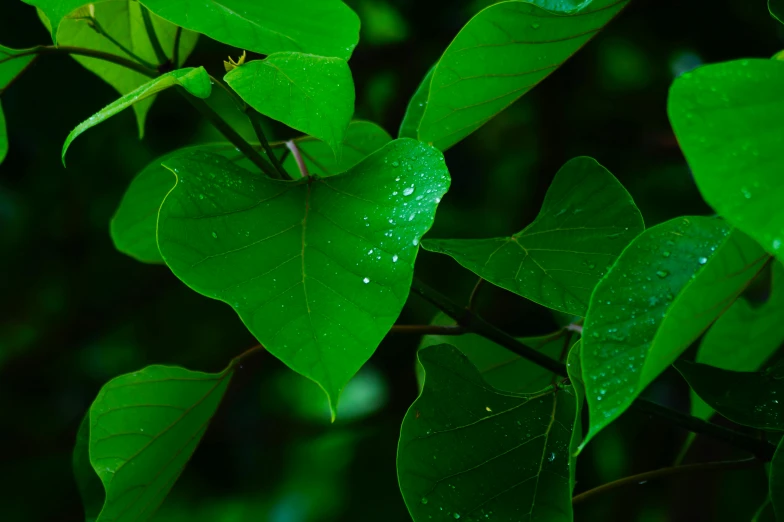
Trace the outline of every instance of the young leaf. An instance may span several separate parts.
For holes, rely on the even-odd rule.
[[[102,122],[132,105],[148,98],[167,88],[178,86],[183,88],[195,97],[206,98],[211,94],[211,83],[208,75],[203,67],[180,69],[161,75],[115,101],[110,104],[71,131],[65,141],[62,151],[62,160],[65,165],[65,155],[69,146],[74,139],[86,130]]]
[[[90,431],[89,410],[80,424],[72,457],[72,468],[77,487],[79,491],[85,515],[86,522],[94,522],[97,518],[104,503],[104,492],[102,484],[90,461],[89,454],[89,437]]]
[[[768,301],[755,309],[744,299],[739,299],[716,321],[703,338],[695,358],[696,362],[707,364],[718,368],[743,372],[758,370],[784,342],[784,323],[781,319],[784,315],[784,265],[774,261],[772,271],[772,289]],[[714,411],[692,391],[692,415],[707,419]]]
[[[40,9],[44,14],[48,20],[48,24],[51,34],[53,42],[58,45],[57,37],[58,27],[64,18],[73,11],[90,3],[88,0],[22,0],[26,3],[34,6]]]
[[[96,522],[146,521],[150,519],[177,479],[197,446],[220,402],[231,378],[232,369],[216,374],[201,373],[180,368],[156,365],[113,379],[102,388],[90,409],[89,458],[104,487],[107,497]]]
[[[584,325],[581,359],[590,416],[590,429],[583,445],[628,408],[635,398],[695,340],[736,298],[769,258],[757,243],[738,230],[717,219],[702,217],[685,217],[674,219],[649,229],[632,241],[594,290]]]
[[[335,175],[347,171],[369,155],[393,140],[387,132],[375,123],[356,120],[349,124],[341,150],[337,155],[340,159],[336,159],[336,155],[324,142],[308,137],[295,140],[296,144],[300,151],[309,173],[322,177]],[[283,164],[287,172],[295,179],[302,176],[293,155],[289,154]]]
[[[595,0],[578,4],[546,1],[536,2],[552,12],[530,3],[515,0],[496,3],[481,11],[468,22],[452,42],[435,67],[424,112],[416,134],[419,139],[445,150],[466,137],[527,92],[563,63],[598,32],[627,4],[629,0]]]
[[[784,61],[755,59],[735,61],[705,66],[680,76],[671,87],[668,102],[668,112],[673,128],[702,195],[709,204],[730,223],[761,243],[769,251],[784,261],[784,207],[780,204],[784,196],[784,174],[781,138],[784,127]]]
[[[418,135],[418,128],[425,110],[429,94],[432,77],[435,66],[433,66],[428,71],[409,102],[405,115],[400,127],[398,136],[401,138],[407,137],[417,139]]]
[[[450,345],[438,345],[419,351],[419,357],[426,374],[424,390],[409,409],[403,421],[397,456],[398,479],[405,503],[415,522],[434,520],[544,520],[554,522],[572,520],[569,446],[576,409],[575,395],[571,387],[555,389],[551,387],[534,394],[517,394],[496,390],[483,380],[477,370],[460,351]]]
[[[242,99],[259,112],[327,143],[337,156],[354,110],[354,88],[351,72],[345,60],[290,52],[272,54],[264,60],[252,61],[229,71],[223,78]]]
[[[205,2],[193,0],[142,0],[143,4],[159,16],[177,25],[199,32],[228,45],[264,54],[293,51],[348,59],[358,42],[360,25],[358,16],[340,0],[226,0]]]
[[[138,57],[154,65],[158,65],[156,54],[147,35],[141,11],[141,6],[136,0],[111,0],[97,3],[93,6],[94,22],[87,20],[83,17],[72,15],[63,20],[59,28],[57,36],[59,45],[75,46],[109,53],[125,58],[130,57],[117,43]],[[75,55],[71,55],[75,60],[105,81],[123,96],[151,80],[148,76],[104,60]],[[173,56],[177,30],[176,26],[152,14],[151,19],[158,39],[167,56]],[[184,29],[181,33],[179,43],[179,63],[173,67],[180,67],[195,47],[198,34]],[[155,97],[151,96],[134,104],[133,108],[136,115],[140,136],[143,136],[145,119]],[[101,33],[97,28],[111,36],[114,42]]]
[[[546,195],[541,211],[535,220],[523,230],[509,237],[473,240],[453,239],[424,240],[422,248],[451,256],[463,266],[490,282],[549,308],[580,316],[585,315],[591,293],[599,280],[628,243],[644,229],[643,220],[631,197],[611,173],[591,158],[579,157],[568,161],[559,171]]]
[[[725,417],[738,424],[766,430],[784,430],[784,367],[780,364],[759,372],[743,372],[720,369],[708,365],[686,361],[678,361],[675,366],[696,393],[712,408]]]
[[[326,391],[334,414],[340,391],[377,347],[398,316],[408,296],[419,240],[432,224],[437,203],[449,187],[449,176],[441,154],[423,143],[405,139],[389,143],[343,175],[286,182],[265,178],[237,167],[219,156],[200,153],[178,156],[163,164],[177,175],[178,182],[166,198],[158,215],[158,246],[165,262],[187,285],[206,296],[228,302],[259,341],[273,354],[293,369],[318,383]]]

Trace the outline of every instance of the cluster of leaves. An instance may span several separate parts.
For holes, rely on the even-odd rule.
[[[419,356],[423,390],[403,420],[398,451],[398,474],[402,495],[414,520],[571,520],[577,455],[593,437],[635,403],[645,388],[674,362],[694,391],[692,416],[705,420],[715,411],[738,424],[772,432],[784,429],[777,394],[782,382],[780,366],[764,367],[784,340],[781,280],[784,276],[784,169],[780,145],[784,130],[784,61],[773,59],[749,59],[705,66],[677,78],[667,100],[669,117],[700,191],[718,215],[680,217],[647,229],[630,195],[605,167],[587,156],[570,160],[557,173],[537,218],[520,232],[496,238],[422,240],[451,181],[442,153],[483,125],[555,70],[622,10],[629,0],[509,0],[492,4],[474,16],[457,35],[414,93],[396,140],[372,122],[353,120],[354,88],[348,60],[358,42],[359,18],[340,0],[189,2],[113,0],[83,6],[83,0],[24,0],[36,6],[56,45],[19,50],[0,47],[0,94],[41,54],[69,54],[120,92],[121,97],[76,127],[65,140],[62,156],[77,136],[124,109],[133,107],[141,133],[157,92],[173,87],[215,124],[229,142],[178,149],[151,163],[131,183],[110,226],[118,250],[143,262],[164,264],[192,290],[230,305],[261,345],[233,359],[223,371],[214,374],[156,365],[113,379],[102,388],[85,417],[73,456],[88,520],[148,520],[163,501],[206,431],[240,359],[262,348],[325,390],[334,420],[341,392],[393,327],[410,293],[419,246],[451,257],[479,278],[572,318],[572,324],[546,337],[516,339],[516,353],[468,310],[445,306],[435,325],[457,322],[460,338],[425,337]],[[223,82],[210,76],[203,67],[182,67],[200,34],[266,58],[228,62]],[[215,85],[225,88],[254,125],[259,144],[248,144],[205,103]],[[770,501],[784,518],[784,449],[772,456]],[[766,304],[753,308],[740,294],[769,267],[772,291]],[[268,142],[262,131],[261,118],[271,118],[305,135],[283,142]],[[678,359],[702,335],[694,364]],[[0,162],[8,148],[0,111]],[[780,18],[782,4],[771,1],[770,12]],[[589,422],[583,434],[584,405]]]

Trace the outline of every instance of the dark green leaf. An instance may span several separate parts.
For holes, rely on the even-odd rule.
[[[430,84],[435,66],[432,66],[420,84],[409,102],[405,115],[400,127],[398,136],[401,138],[406,137],[417,139],[419,125],[423,116],[429,95]]]
[[[585,391],[585,385],[582,375],[581,352],[582,342],[578,341],[572,347],[569,352],[567,360],[567,370],[570,382],[575,395],[575,417],[571,436],[569,449],[570,467],[570,482],[571,490],[573,493],[576,483],[576,461],[579,451],[583,433],[582,412],[586,396]]]
[[[48,20],[53,43],[58,44],[57,37],[58,28],[63,19],[70,13],[75,10],[90,3],[85,0],[23,0],[24,2],[37,7],[43,12]]]
[[[720,414],[738,424],[761,429],[776,430],[784,430],[784,367],[780,364],[760,372],[743,372],[720,369],[708,365],[686,361],[678,361],[675,366],[687,381],[692,389],[712,408]]]
[[[179,181],[161,206],[158,222],[158,244],[163,258],[175,274],[194,290],[232,305],[253,334],[272,353],[296,371],[317,382],[326,391],[334,415],[340,391],[373,352],[393,324],[408,296],[419,240],[432,224],[436,207],[450,183],[442,155],[433,148],[410,139],[393,141],[342,175],[289,182],[271,180],[238,168],[219,156],[201,153],[174,157],[164,165],[175,173]]]
[[[63,146],[62,157],[64,163],[67,150],[73,140],[86,130],[102,122],[132,105],[148,98],[167,88],[178,86],[183,88],[194,96],[201,98],[207,98],[211,91],[211,80],[203,67],[179,69],[162,75],[152,80],[133,91],[123,96],[83,122],[70,132]]]
[[[175,24],[204,34],[225,44],[263,54],[292,51],[325,56],[334,56],[348,59],[359,39],[359,17],[340,0],[225,0],[205,2],[194,0],[142,0],[143,4],[159,16]]]
[[[27,51],[13,49],[0,45],[0,94],[2,94],[7,87],[36,59],[37,54],[23,54]]]
[[[782,23],[784,23],[784,0],[768,0],[768,6],[770,14],[777,20]]]
[[[226,74],[224,79],[248,104],[259,112],[289,126],[326,142],[337,156],[342,144],[354,110],[354,88],[351,72],[345,60],[339,58],[323,57],[299,53],[286,52],[271,55],[264,60],[256,60],[235,68]]]
[[[687,217],[674,219],[646,230],[627,247],[594,291],[584,325],[581,359],[590,415],[590,429],[583,445],[627,409],[634,399],[696,339],[736,298],[769,258],[756,242],[720,220],[706,217]]]
[[[784,268],[780,262],[774,262],[772,272],[772,288],[770,297],[766,303],[754,309],[745,299],[738,299],[714,324],[703,338],[695,360],[721,369],[745,372],[758,370],[784,342]],[[713,411],[708,405],[692,392],[692,415],[707,419]]]
[[[422,247],[427,250],[447,254],[471,271],[490,282],[549,308],[580,316],[585,315],[591,293],[599,280],[628,243],[644,229],[642,218],[632,199],[620,183],[603,167],[591,158],[579,157],[568,161],[558,172],[545,198],[542,209],[536,219],[526,228],[510,237],[473,240],[425,240]]]
[[[88,410],[81,423],[79,428],[72,458],[72,467],[75,479],[80,495],[85,514],[86,522],[94,522],[98,516],[104,503],[104,492],[102,484],[91,464],[89,456],[89,441],[90,427]]]
[[[433,144],[441,150],[447,149],[477,129],[532,88],[563,63],[598,32],[627,4],[629,0],[594,0],[590,2],[541,1],[536,3],[554,11],[548,11],[528,2],[506,1],[489,6],[472,18],[451,43],[435,67],[430,85],[428,101],[417,132],[418,139]]]
[[[229,383],[232,372],[230,368],[218,374],[196,372],[177,367],[150,366],[142,370],[115,378],[102,388],[90,409],[90,431],[89,454],[92,465],[102,482],[106,492],[106,501],[96,522],[131,521],[142,522],[151,518],[179,476],[198,444],[218,406]]]
[[[701,67],[678,78],[671,87],[668,103],[668,112],[673,128],[702,195],[709,204],[730,223],[758,241],[770,252],[784,260],[784,184],[784,174],[781,138],[784,126],[784,61],[754,59],[735,61]]]
[[[398,478],[404,500],[415,522],[461,520],[477,521],[486,519],[504,521],[539,520],[553,522],[572,520],[570,477],[570,440],[576,409],[574,392],[570,387],[555,389],[551,387],[534,394],[517,394],[496,390],[484,381],[478,371],[460,351],[450,345],[438,345],[419,351],[419,357],[426,373],[424,390],[405,415],[402,426],[397,459]]]

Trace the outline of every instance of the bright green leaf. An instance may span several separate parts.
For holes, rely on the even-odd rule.
[[[13,49],[0,45],[0,95],[4,92],[7,87],[37,58],[37,54],[25,54],[26,50],[19,50]]]
[[[628,193],[612,174],[591,158],[579,157],[569,161],[560,169],[547,193],[541,210],[535,221],[521,231],[509,237],[486,239],[425,240],[422,248],[451,256],[463,266],[490,282],[549,308],[580,316],[585,315],[591,293],[599,280],[628,243],[644,229],[642,217]]]
[[[106,491],[106,499],[97,522],[145,521],[150,519],[177,479],[197,446],[221,400],[230,380],[232,369],[216,374],[196,372],[177,367],[150,366],[142,370],[115,378],[102,388],[90,409],[90,429],[89,452],[90,460]]]
[[[49,23],[52,39],[55,44],[58,44],[57,37],[58,27],[64,18],[73,11],[90,3],[88,0],[23,0],[23,1],[40,9],[45,15]]]
[[[740,231],[715,218],[683,216],[648,229],[631,242],[598,285],[592,295],[583,330],[582,365],[590,416],[590,428],[584,444],[627,409],[637,396],[689,346],[736,298],[769,259],[760,246]]]
[[[773,262],[771,294],[767,302],[755,309],[744,299],[738,299],[713,325],[703,338],[696,356],[696,362],[707,364],[718,368],[743,372],[758,370],[784,342],[784,267],[780,262]],[[714,411],[692,391],[692,415],[707,419]]]
[[[94,4],[94,17],[99,27],[121,45],[137,56],[153,65],[157,65],[157,57],[147,35],[142,16],[140,4],[134,0],[111,0]],[[77,12],[63,20],[59,28],[57,38],[59,45],[75,46],[104,52],[127,58],[131,57],[106,37],[93,28],[92,24]],[[75,60],[105,81],[123,95],[127,94],[151,80],[148,76],[104,60],[75,55],[71,55]],[[167,56],[173,56],[177,27],[153,14],[151,18],[158,39]],[[198,34],[185,29],[180,36],[179,61],[176,67],[181,66],[196,45]],[[132,105],[137,118],[140,136],[143,135],[145,118],[155,98],[151,96]]]
[[[673,128],[702,195],[709,204],[730,223],[758,241],[770,252],[784,260],[784,184],[784,174],[781,138],[784,127],[784,61],[754,59],[735,61],[705,66],[680,76],[670,88],[668,111]]]
[[[437,203],[449,187],[449,176],[441,153],[423,143],[405,139],[391,142],[342,175],[289,182],[269,179],[237,167],[218,156],[199,153],[173,158],[164,165],[177,174],[178,181],[161,206],[158,222],[158,244],[162,256],[172,271],[195,291],[231,304],[257,339],[273,354],[293,369],[318,383],[327,393],[334,416],[340,391],[376,348],[396,320],[408,296],[419,240],[432,224]]]
[[[393,140],[386,131],[374,123],[366,121],[354,121],[349,124],[338,161],[330,147],[323,142],[309,137],[295,140],[310,174],[321,176],[330,176],[347,171],[369,155]],[[293,156],[289,154],[282,166],[296,179],[301,176],[299,169]]]
[[[405,503],[415,522],[455,520],[491,520],[508,521],[539,520],[553,522],[572,520],[569,447],[576,408],[574,391],[569,386],[555,390],[551,387],[534,394],[518,394],[499,391],[484,381],[478,371],[460,351],[450,345],[438,345],[419,351],[419,357],[426,374],[424,390],[407,412],[402,425],[397,458],[398,479]]]
[[[418,138],[445,150],[473,132],[532,88],[563,63],[599,31],[627,4],[629,0],[595,0],[581,3],[554,1],[536,2],[554,11],[548,11],[530,3],[513,0],[496,3],[481,11],[468,22],[452,42],[435,67],[424,113],[418,128]]]
[[[405,114],[399,130],[398,136],[401,138],[407,137],[417,139],[418,135],[418,128],[423,116],[429,95],[430,85],[435,66],[430,68],[410,100]]]
[[[207,98],[211,91],[211,84],[209,76],[203,67],[180,69],[164,74],[152,80],[133,91],[113,102],[91,117],[77,126],[67,137],[62,150],[62,159],[65,164],[65,154],[72,141],[86,130],[102,122],[133,104],[146,99],[170,87],[178,86],[183,88],[192,95],[201,98]]]
[[[214,0],[207,2],[192,0],[142,0],[143,4],[159,16],[175,24],[204,34],[225,44],[263,54],[293,51],[348,59],[358,42],[360,25],[358,16],[340,0],[333,0]]]
[[[91,464],[89,457],[89,439],[90,427],[88,410],[81,423],[77,434],[77,438],[72,457],[72,468],[77,487],[79,491],[85,515],[86,522],[94,522],[99,514],[104,503],[104,492],[102,484]]]
[[[351,72],[346,61],[342,59],[287,52],[272,54],[264,60],[253,61],[230,70],[223,79],[252,107],[262,114],[279,121],[293,128],[326,142],[337,156],[344,138],[354,110],[354,87]]]

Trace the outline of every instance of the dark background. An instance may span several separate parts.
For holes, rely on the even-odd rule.
[[[67,171],[59,161],[63,139],[74,126],[117,97],[115,92],[69,57],[44,57],[3,95],[11,149],[0,169],[0,521],[78,521],[84,519],[69,464],[78,423],[102,384],[113,377],[156,362],[213,372],[255,342],[229,307],[191,292],[163,267],[143,265],[113,250],[107,224],[131,178],[149,161],[175,148],[220,137],[180,98],[171,92],[160,95],[149,115],[145,140],[139,141],[131,110],[89,131],[71,147]],[[665,116],[667,91],[675,75],[700,64],[749,57],[769,57],[784,46],[784,28],[769,16],[764,0],[632,0],[630,6],[586,47],[522,99],[446,154],[454,185],[440,207],[431,237],[490,237],[518,231],[535,217],[551,178],[564,162],[577,155],[591,155],[615,174],[632,194],[649,226],[678,215],[712,213],[701,200]],[[397,486],[394,457],[401,419],[417,393],[413,367],[418,339],[391,335],[383,342],[356,384],[345,418],[332,426],[325,420],[323,397],[267,353],[249,360],[239,373],[209,431],[156,519],[163,521],[410,521]],[[350,63],[357,88],[357,117],[376,121],[394,136],[415,86],[462,26],[488,1],[350,0],[363,21],[362,39]],[[578,521],[748,521],[765,496],[766,483],[762,469],[687,476],[627,487],[576,507]],[[630,474],[673,464],[686,433],[630,412],[594,441],[579,460],[578,492]],[[514,334],[550,333],[562,319],[519,297],[485,285],[480,298],[481,313]],[[16,0],[4,0],[0,17],[0,42],[15,49],[51,43],[33,8]],[[417,275],[464,303],[476,279],[449,258],[421,251]],[[240,52],[202,37],[188,64],[205,66],[213,75],[222,76],[222,59]],[[688,408],[685,384],[669,372],[647,391],[656,400],[681,408]],[[740,457],[727,447],[698,437],[685,462]],[[436,311],[413,295],[399,322],[428,323]],[[293,137],[286,129],[274,127],[274,138]],[[238,114],[226,114],[240,125]]]

